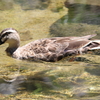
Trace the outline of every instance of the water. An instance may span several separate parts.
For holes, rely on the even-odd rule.
[[[28,100],[56,100],[54,99],[61,100],[99,100],[100,98],[100,60],[99,62],[100,56],[100,51],[88,52],[90,53],[86,54],[80,55],[75,57],[75,61],[71,61],[72,57],[68,57],[63,59],[60,61],[52,63],[48,62],[41,62],[43,61],[36,62],[20,61],[7,56],[5,52],[5,50],[7,46],[7,44],[3,44],[5,45],[0,46],[0,98],[6,100],[13,100],[18,99],[23,100],[27,99]],[[69,3],[67,2],[64,3],[65,0],[36,0],[11,0],[5,1],[7,0],[1,0],[0,3],[0,23],[1,21],[0,30],[1,30],[5,28],[11,27],[15,28],[19,32],[21,39],[21,46],[34,40],[44,38],[55,36],[81,36],[89,34],[93,34],[95,33],[98,35],[94,38],[100,38],[99,31],[100,33],[100,5],[100,1],[96,0],[95,1],[91,0],[69,0]]]

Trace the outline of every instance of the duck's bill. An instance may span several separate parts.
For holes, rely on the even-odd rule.
[[[1,46],[4,42],[3,43],[0,39],[0,44]]]

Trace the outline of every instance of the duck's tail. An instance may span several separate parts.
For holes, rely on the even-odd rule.
[[[93,45],[92,48],[90,50],[97,50],[97,49],[100,49],[100,40],[94,40],[92,42]],[[93,44],[93,43],[95,43]],[[95,44],[95,45],[94,45]]]
[[[90,35],[83,36],[80,38],[87,39],[91,39],[91,38],[96,36],[98,34],[94,34]]]

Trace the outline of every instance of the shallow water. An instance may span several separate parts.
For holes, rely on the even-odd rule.
[[[17,60],[7,56],[5,52],[4,52],[7,46],[7,44],[5,44],[0,46],[0,94],[0,98],[3,100],[59,100],[100,100],[100,50],[96,51],[90,52],[87,54],[80,55],[75,57],[75,61],[72,61],[72,57],[67,57],[57,62],[42,62],[44,61],[33,62],[23,61]],[[93,1],[89,0],[69,0],[69,3],[64,3],[65,0],[37,0],[37,2],[34,0],[29,0],[29,2],[26,0],[2,0],[0,4],[0,23],[1,21],[0,30],[1,30],[5,28],[12,27],[18,30],[19,33],[21,37],[21,46],[34,40],[44,38],[55,36],[81,36],[89,34],[93,34],[95,33],[98,35],[94,38],[100,38],[100,20],[100,2],[97,0]]]

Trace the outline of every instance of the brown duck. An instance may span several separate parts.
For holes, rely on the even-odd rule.
[[[47,38],[34,41],[27,44],[21,47],[19,47],[20,45],[20,38],[18,33],[15,29],[11,28],[6,28],[8,29],[4,29],[0,34],[0,45],[4,43],[8,43],[9,45],[6,50],[7,54],[13,57],[14,58],[24,60],[22,59],[30,60],[34,60],[32,61],[36,60],[51,61],[57,61],[69,55],[81,54],[86,52],[90,50],[99,49],[100,49],[100,40],[88,40],[91,38],[95,36],[95,34],[91,35],[89,35],[81,37],[59,37]]]

